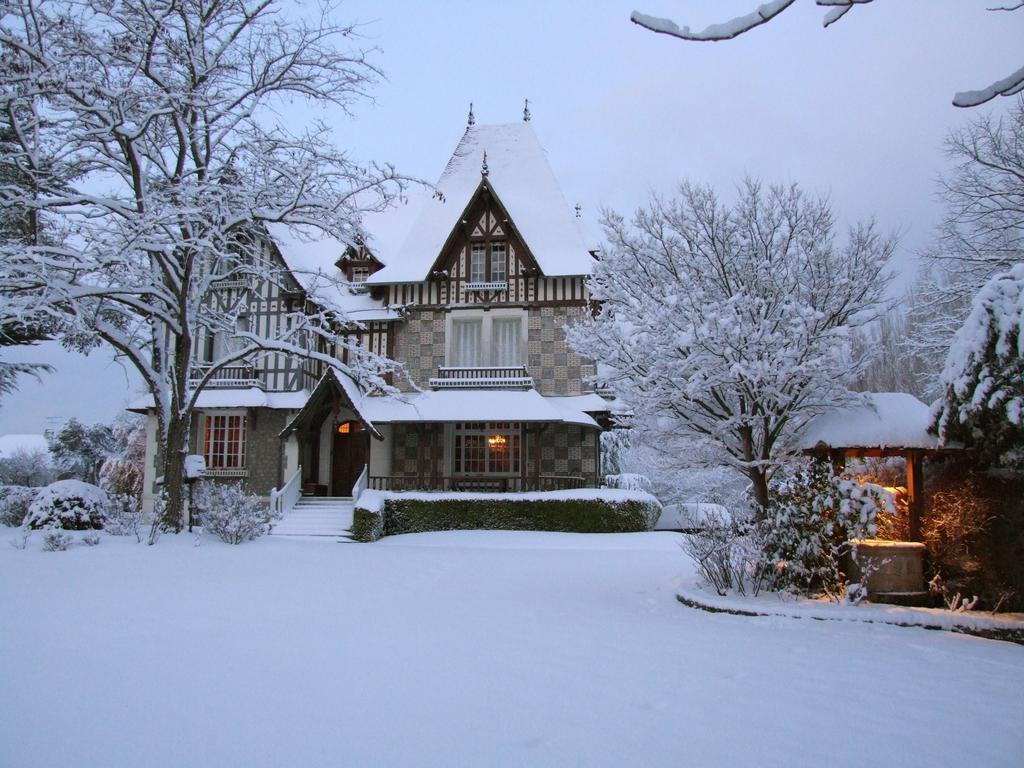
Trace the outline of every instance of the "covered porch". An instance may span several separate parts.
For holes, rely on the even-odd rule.
[[[363,399],[356,386],[344,373],[330,369],[323,375],[303,406],[279,435],[284,443],[285,465],[295,467],[287,483],[300,489],[301,495],[345,497],[353,496],[355,486],[364,475],[369,460],[371,443],[385,438],[374,424],[367,419],[360,406]],[[289,461],[289,454],[295,458]]]
[[[570,489],[599,486],[600,446],[599,435],[610,414],[607,401],[594,394],[574,397],[545,397],[533,389],[522,391],[433,391],[386,398],[365,398],[364,410],[385,436],[383,443],[372,446],[367,487],[378,490],[405,491],[461,491],[514,492]]]

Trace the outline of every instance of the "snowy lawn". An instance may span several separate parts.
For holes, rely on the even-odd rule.
[[[1024,760],[1024,647],[942,632],[855,623],[740,617],[688,609],[676,602],[675,588],[692,574],[673,533],[585,535],[516,532],[451,532],[394,537],[370,545],[265,539],[233,548],[205,538],[197,548],[191,536],[165,536],[155,548],[106,537],[99,547],[43,554],[37,540],[24,552],[0,543],[0,765],[9,766],[559,766],[930,765],[1021,766]]]

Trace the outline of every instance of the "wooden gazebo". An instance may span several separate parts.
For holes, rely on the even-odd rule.
[[[929,407],[913,396],[905,393],[865,393],[866,402],[861,405],[838,408],[820,415],[810,421],[801,436],[800,446],[805,454],[833,462],[838,467],[842,467],[849,458],[870,457],[903,457],[906,461],[906,488],[908,500],[909,541],[920,541],[923,508],[924,460],[953,452],[957,448],[940,445],[937,437],[928,432],[931,419]]]

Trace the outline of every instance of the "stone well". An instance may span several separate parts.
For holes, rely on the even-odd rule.
[[[925,544],[918,542],[906,542],[871,539],[856,540],[856,561],[851,555],[847,555],[846,571],[851,582],[861,582],[865,569],[869,570],[867,585],[869,599],[878,598],[884,599],[886,595],[916,595],[925,593],[924,562]]]

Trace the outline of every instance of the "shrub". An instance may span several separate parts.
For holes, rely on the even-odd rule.
[[[661,508],[655,498],[644,493],[613,491],[598,492],[588,490],[583,492],[543,492],[527,494],[364,494],[354,513],[352,532],[353,538],[360,541],[372,541],[381,536],[432,531],[481,529],[494,530],[525,530],[593,533],[634,532],[650,530],[657,520]]]
[[[265,504],[258,496],[245,492],[239,484],[224,484],[211,481],[205,481],[198,483],[193,498],[203,530],[212,533],[225,543],[238,544],[255,539],[269,531],[272,520],[269,505]]]
[[[877,486],[865,485],[836,474],[829,462],[811,461],[800,466],[793,474],[774,485],[770,490],[769,505],[763,511],[758,526],[768,569],[767,575],[774,590],[791,589],[803,593],[824,593],[833,597],[845,593],[846,585],[840,562],[847,553],[853,554],[851,540],[872,536],[875,532],[875,517],[885,503]]]
[[[606,474],[604,481],[608,488],[627,490],[635,490],[647,492],[651,492],[651,483],[646,475],[635,473]]]
[[[59,531],[48,531],[43,536],[43,542],[42,549],[47,552],[60,551],[65,551],[70,547],[73,542],[72,536]]]
[[[137,542],[141,542],[144,523],[144,517],[139,499],[135,496],[130,494],[110,494],[108,503],[106,507],[106,517],[105,530],[110,534],[116,536],[135,536]]]
[[[705,515],[702,527],[684,538],[682,547],[693,560],[705,581],[712,586],[719,595],[724,596],[730,590],[735,590],[740,594],[758,594],[764,582],[767,571],[763,542],[759,539],[759,527],[748,522],[736,523],[717,512],[710,512]]]
[[[12,486],[0,486],[0,525],[15,527],[21,526],[38,489],[27,487],[10,485]]]
[[[49,528],[58,528],[66,530],[86,530],[103,528],[108,500],[106,493],[96,486],[74,480],[62,480],[38,490],[34,499],[30,505],[24,524],[32,529]]]

